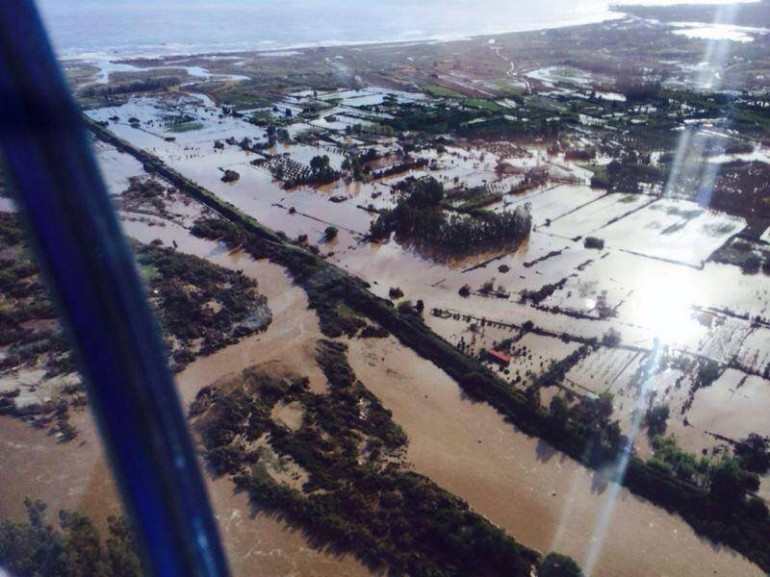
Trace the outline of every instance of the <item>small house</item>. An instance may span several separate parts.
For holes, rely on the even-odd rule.
[[[507,355],[498,351],[492,350],[491,349],[486,352],[487,359],[492,362],[499,364],[500,366],[507,367],[510,365],[511,358]]]

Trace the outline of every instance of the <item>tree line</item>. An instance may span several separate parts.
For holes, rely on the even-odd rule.
[[[533,223],[528,207],[519,206],[512,212],[498,213],[479,211],[471,215],[452,214],[444,208],[444,186],[432,177],[423,179],[408,178],[401,186],[402,197],[393,209],[383,211],[370,227],[370,237],[374,240],[383,240],[393,232],[399,240],[413,244],[417,247],[440,257],[462,256],[487,250],[516,246],[529,235]]]

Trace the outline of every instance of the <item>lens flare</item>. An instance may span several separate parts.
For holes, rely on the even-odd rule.
[[[662,345],[686,341],[693,336],[698,326],[692,315],[692,306],[698,296],[693,293],[698,288],[683,276],[675,275],[652,279],[635,296],[633,305],[636,319],[641,326],[649,327],[656,339],[638,397],[625,448],[620,454],[611,470],[611,478],[617,482],[611,483],[605,500],[598,514],[598,527],[583,565],[585,575],[591,576],[601,555],[604,540],[611,526],[612,515],[622,490],[621,482],[625,475],[645,410],[652,377],[656,372],[656,366],[660,361]],[[678,144],[669,178],[664,190],[664,197],[675,196],[696,199],[704,206],[709,206],[712,197],[714,184],[718,175],[719,165],[702,162],[702,154],[717,135],[697,127],[685,127]],[[720,73],[729,57],[729,41],[724,39],[708,40],[701,69],[696,79],[696,87],[700,89],[717,90],[723,79]],[[714,25],[728,25],[733,24],[738,5],[719,7]]]
[[[696,337],[702,329],[693,313],[693,306],[696,301],[698,287],[683,276],[669,275],[660,279],[650,279],[634,296],[629,304],[636,324],[647,328],[651,331],[652,337],[658,339],[661,343],[671,345],[682,345]]]

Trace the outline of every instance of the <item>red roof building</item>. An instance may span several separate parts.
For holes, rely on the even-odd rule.
[[[499,364],[503,366],[509,366],[511,359],[509,356],[497,351],[489,349],[491,350],[487,350],[487,356],[490,360]]]

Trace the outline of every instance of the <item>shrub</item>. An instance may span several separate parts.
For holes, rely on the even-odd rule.
[[[555,553],[548,553],[539,564],[537,570],[538,577],[583,577],[583,573],[577,563],[571,558],[567,556]]]
[[[333,226],[329,226],[325,229],[324,233],[324,237],[326,241],[331,241],[333,240],[337,237],[338,233],[338,229]]]
[[[392,299],[398,299],[403,297],[404,295],[403,291],[398,287],[391,287],[389,290],[389,297]]]
[[[596,237],[586,237],[584,241],[584,247],[590,249],[595,249],[600,250],[604,249],[605,244],[604,240]]]
[[[648,410],[645,415],[645,423],[648,428],[648,433],[651,438],[665,433],[667,425],[667,420],[669,416],[670,412],[668,405],[658,405],[649,409]]]

